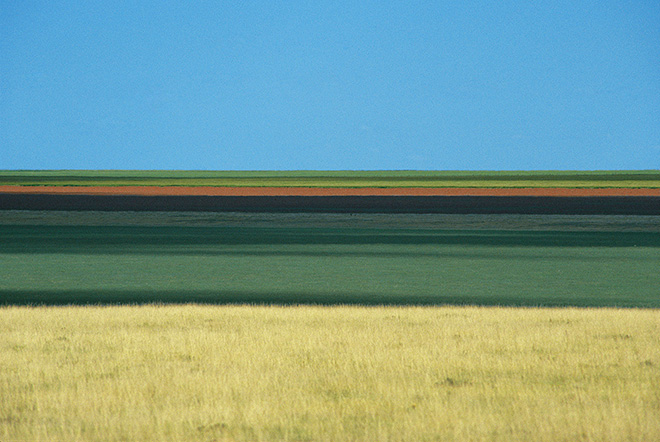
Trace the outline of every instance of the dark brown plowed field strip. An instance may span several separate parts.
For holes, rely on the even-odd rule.
[[[190,211],[223,212],[292,212],[343,213],[430,213],[453,214],[515,214],[626,215],[660,215],[660,196],[443,196],[272,196],[212,196],[168,195],[162,196],[124,195],[81,195],[0,193],[0,210],[136,211]]]
[[[321,188],[287,187],[188,187],[170,186],[166,187],[150,186],[72,186],[68,187],[42,186],[0,186],[0,193],[79,195],[123,195],[146,196],[515,196],[560,197],[653,196],[660,197],[660,189],[656,188],[421,188],[417,187],[397,188]]]

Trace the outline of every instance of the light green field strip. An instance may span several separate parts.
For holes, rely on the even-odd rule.
[[[171,302],[229,303],[398,304],[461,304],[525,306],[660,307],[658,263],[660,259],[660,237],[657,232],[452,230],[395,228],[321,228],[309,221],[305,227],[287,226],[274,221],[267,227],[242,225],[226,226],[84,226],[78,225],[0,226],[0,304],[74,304]]]
[[[7,441],[378,441],[650,441],[660,440],[660,358],[659,354],[660,310],[534,309],[459,307],[350,307],[150,306],[114,307],[0,308],[0,440]]]
[[[0,185],[47,186],[125,186],[132,185],[155,186],[207,186],[230,187],[326,187],[330,188],[349,187],[480,187],[491,188],[542,187],[583,188],[660,188],[660,171],[596,171],[592,172],[574,171],[534,171],[520,172],[516,171],[488,172],[430,171],[212,171],[62,171],[0,171]]]

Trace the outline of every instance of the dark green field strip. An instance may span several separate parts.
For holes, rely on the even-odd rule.
[[[13,177],[90,178],[251,178],[371,178],[419,178],[470,179],[476,177],[482,179],[564,179],[568,180],[577,179],[648,179],[655,180],[660,179],[660,170],[628,170],[606,171],[448,171],[404,170],[346,171],[317,171],[313,170],[293,171],[184,171],[164,170],[0,170],[0,178],[5,179]]]
[[[164,211],[279,213],[421,213],[460,214],[554,214],[577,215],[660,215],[660,196],[562,197],[496,196],[178,196],[66,195],[22,194],[0,193],[0,210],[121,211]]]
[[[442,231],[422,229],[329,229],[301,228],[172,227],[0,226],[0,304],[186,303],[194,302],[218,304],[229,303],[402,304],[438,305],[443,304],[652,307],[660,308],[660,234],[648,232],[552,232]]]
[[[284,292],[275,290],[249,291],[213,289],[209,290],[106,290],[102,289],[86,290],[0,290],[0,305],[29,306],[104,305],[182,304],[231,305],[329,305],[392,306],[431,306],[454,305],[527,307],[636,308],[658,308],[660,304],[654,300],[642,300],[637,296],[618,295],[613,297],[560,295],[544,296],[538,295],[526,297],[500,294],[496,295],[479,295],[467,294],[462,290],[456,293],[439,292],[433,295],[371,293],[360,291],[317,292]]]
[[[528,175],[508,174],[446,174],[432,174],[415,176],[395,175],[390,176],[377,174],[371,175],[340,176],[324,175],[296,176],[247,176],[235,175],[202,177],[174,176],[136,176],[132,175],[118,176],[38,176],[14,176],[0,175],[0,184],[11,184],[48,185],[52,183],[60,183],[64,185],[90,185],[86,183],[127,182],[147,184],[153,181],[165,180],[174,184],[201,181],[226,180],[247,181],[256,182],[261,179],[265,185],[283,180],[317,181],[321,184],[326,182],[331,184],[341,180],[358,183],[379,180],[407,183],[416,183],[430,181],[524,181],[631,181],[652,182],[660,180],[660,176],[656,174],[633,173],[625,174],[535,174]]]
[[[480,170],[473,171],[451,170],[254,170],[250,171],[222,170],[0,170],[0,176],[7,177],[85,177],[90,178],[101,177],[116,178],[131,177],[154,178],[296,178],[331,177],[337,178],[368,177],[388,178],[407,177],[433,177],[437,178],[454,177],[551,177],[562,177],[566,179],[581,178],[603,178],[608,179],[612,176],[650,178],[657,179],[660,174],[660,170],[647,169],[649,170],[606,170],[584,171],[560,170],[522,170],[518,171]]]
[[[150,212],[66,211],[38,211],[6,210],[0,212],[0,225],[27,226],[53,226],[156,227],[209,227],[276,228],[357,229],[363,232],[373,229],[436,231],[440,230],[453,231],[489,230],[494,231],[504,230],[521,232],[529,231],[584,232],[590,234],[594,232],[651,232],[660,235],[660,216],[620,215],[472,215],[450,214],[367,214],[349,213],[339,214],[317,213],[195,212]]]
[[[527,186],[596,187],[605,187],[619,185],[623,187],[660,187],[660,171],[595,171],[591,172],[575,171],[484,171],[470,172],[448,171],[248,171],[244,172],[228,171],[0,171],[0,185],[46,186],[115,186],[138,185],[163,186],[189,186],[324,187],[459,187],[523,187]]]
[[[261,252],[274,255],[285,251],[279,246],[327,246],[336,245],[357,246],[368,245],[419,246],[480,246],[500,248],[514,247],[549,248],[574,248],[578,247],[621,248],[635,247],[660,248],[660,232],[607,232],[471,230],[388,229],[362,228],[358,229],[301,227],[296,228],[215,226],[49,226],[27,225],[0,225],[0,253],[34,253],[135,254],[167,253],[180,254],[202,254],[227,252],[229,246],[266,246]],[[330,249],[316,249],[312,247],[308,252],[325,254],[330,253]],[[411,253],[420,252],[414,248]],[[354,253],[360,253],[359,248]]]

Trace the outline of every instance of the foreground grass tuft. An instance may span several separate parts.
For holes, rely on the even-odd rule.
[[[0,440],[61,441],[127,440],[260,441],[403,441],[460,440],[483,441],[587,441],[660,440],[660,311],[603,309],[525,309],[470,307],[377,307],[159,306],[107,307],[3,307],[0,313]]]

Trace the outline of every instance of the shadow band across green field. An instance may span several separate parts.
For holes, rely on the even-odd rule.
[[[578,215],[660,215],[660,197],[550,197],[498,196],[131,196],[109,195],[57,195],[0,193],[0,210],[120,211],[168,211],[282,213],[426,213],[453,214],[555,214]]]
[[[1,238],[0,253],[41,254],[170,255],[273,255],[300,254],[310,256],[350,255],[355,256],[385,255],[411,257],[419,255],[448,256],[474,255],[475,251],[512,251],[522,248],[536,256],[551,259],[552,255],[532,253],[550,248],[565,248],[567,254],[576,248],[627,248],[631,247],[660,248],[660,232],[562,231],[460,230],[452,230],[385,228],[329,228],[307,227],[181,226],[80,226],[0,225]],[[372,246],[391,246],[387,249],[374,250]]]
[[[625,299],[599,299],[570,296],[525,297],[500,294],[496,296],[482,295],[468,295],[464,293],[442,293],[435,295],[398,294],[385,296],[381,293],[368,293],[364,291],[328,293],[294,292],[186,290],[100,290],[0,290],[0,305],[29,306],[104,305],[188,304],[217,305],[345,305],[378,306],[431,306],[454,305],[531,307],[630,308],[660,308],[660,303],[652,300],[642,301],[633,297]]]
[[[0,305],[136,304],[151,303],[256,304],[465,305],[620,307],[660,308],[660,235],[656,232],[601,232],[403,229],[371,229],[297,227],[101,226],[56,226],[0,225]]]

